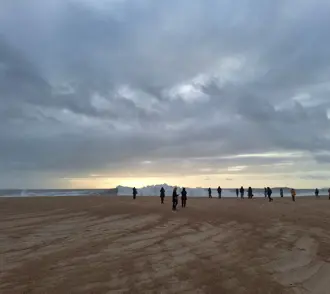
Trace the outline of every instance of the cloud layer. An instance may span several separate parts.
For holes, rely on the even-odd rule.
[[[71,184],[57,181],[62,178],[88,178],[93,174],[103,174],[103,178],[148,177],[165,177],[199,176],[215,185],[218,180],[240,180],[255,177],[260,179],[260,187],[265,179],[276,178],[277,183],[285,183],[289,173],[297,186],[309,181],[324,184],[327,176],[325,163],[330,162],[330,50],[329,27],[330,4],[324,0],[261,1],[243,0],[238,4],[228,0],[165,1],[137,0],[62,0],[52,1],[31,0],[27,1],[4,1],[0,6],[0,187],[48,185],[63,186]]]

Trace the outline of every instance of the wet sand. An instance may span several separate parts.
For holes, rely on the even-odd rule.
[[[243,200],[233,199],[188,199],[187,209],[181,209],[176,213],[171,212],[170,197],[165,199],[165,204],[161,206],[159,197],[141,197],[134,201],[129,197],[51,197],[47,198],[0,198],[0,294],[15,293],[144,293],[235,293],[264,294],[301,293],[328,294],[330,289],[330,201],[326,198],[299,198],[295,204],[288,199],[276,199],[271,203],[264,199]]]

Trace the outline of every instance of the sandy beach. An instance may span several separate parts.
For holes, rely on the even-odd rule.
[[[0,293],[6,294],[29,293],[180,293],[235,293],[264,294],[299,293],[328,294],[330,287],[330,202],[327,198],[300,198],[293,204],[289,198],[277,199],[271,203],[264,199],[188,199],[187,208],[173,214],[169,197],[165,199],[165,205],[161,205],[158,197],[140,197],[134,201],[129,197],[41,197],[37,198],[0,198]]]

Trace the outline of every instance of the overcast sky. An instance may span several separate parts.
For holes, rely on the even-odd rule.
[[[113,187],[119,184],[140,186],[146,184],[165,183],[192,186],[234,187],[241,185],[266,186],[325,187],[330,185],[330,4],[327,0],[240,0],[48,0],[0,1],[0,188],[95,187]]]

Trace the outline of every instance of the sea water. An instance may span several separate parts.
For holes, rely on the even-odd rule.
[[[161,187],[164,187],[165,191],[165,196],[171,196],[174,186],[162,185],[148,186],[138,189],[138,196],[159,196]],[[186,188],[187,193],[189,197],[208,197],[208,188]],[[117,186],[117,195],[124,196],[132,196],[132,187]],[[302,196],[313,196],[315,189],[296,189],[297,197]],[[222,190],[222,197],[236,197],[236,188],[226,188]],[[258,188],[253,190],[254,197],[264,197],[264,188]],[[272,197],[280,197],[280,188],[274,188],[272,193]],[[283,191],[284,197],[291,197],[290,188],[284,188]],[[319,196],[324,196],[328,195],[328,189],[319,189]],[[212,197],[218,197],[217,188],[211,188],[212,193]],[[247,197],[247,187],[245,187],[245,197]],[[180,193],[181,189],[179,186],[177,192]]]
[[[0,190],[0,197],[33,197],[50,196],[48,197],[55,196],[79,196],[102,195],[116,195],[116,189],[8,189],[4,190]]]
[[[20,189],[14,189],[0,190],[0,197],[38,197],[45,196],[49,197],[56,196],[100,196],[104,195],[111,196],[132,196],[132,187],[119,186],[114,189],[28,189],[24,190]],[[138,196],[159,196],[161,187],[164,187],[166,196],[172,196],[173,187],[166,184],[162,184],[160,185],[148,186],[141,188],[137,188],[138,192]],[[189,197],[208,197],[208,188],[186,188]],[[297,196],[314,196],[314,189],[296,189]],[[236,197],[236,188],[226,188],[222,190],[222,197]],[[264,197],[264,189],[253,189],[254,197]],[[276,187],[273,191],[272,197],[280,197],[280,191]],[[327,189],[320,189],[320,196],[327,196],[328,193]],[[212,197],[218,197],[217,189],[212,187]],[[290,197],[291,195],[289,189],[284,189],[284,197]],[[245,197],[247,197],[247,188],[245,188]],[[179,194],[182,188],[178,187],[178,192]]]

